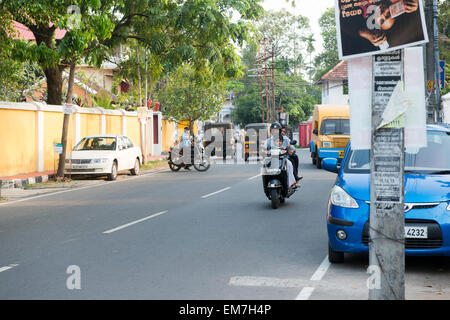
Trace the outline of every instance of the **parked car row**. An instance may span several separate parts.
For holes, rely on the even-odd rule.
[[[72,152],[66,157],[65,173],[72,175],[107,175],[108,180],[115,180],[119,172],[129,170],[132,175],[139,175],[140,167],[143,159],[141,149],[132,142],[131,139],[123,135],[95,135],[85,137],[74,147]]]

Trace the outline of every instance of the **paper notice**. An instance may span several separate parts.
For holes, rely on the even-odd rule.
[[[407,110],[412,103],[407,96],[403,88],[403,81],[399,81],[396,86],[384,111],[382,116],[382,120],[377,129],[382,127],[391,128],[402,128],[405,126],[404,115]]]

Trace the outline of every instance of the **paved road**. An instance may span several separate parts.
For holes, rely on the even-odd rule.
[[[0,299],[268,299],[367,299],[366,278],[367,256],[349,256],[346,264],[329,266],[326,259],[327,243],[325,215],[329,192],[336,175],[315,168],[310,163],[307,152],[303,149],[300,153],[303,178],[301,189],[278,210],[272,210],[262,190],[259,165],[216,165],[203,174],[195,171],[163,172],[96,185],[0,206]],[[418,298],[450,298],[449,279],[449,260],[441,258],[409,261],[407,297]],[[66,269],[74,265],[79,268],[81,289],[68,290],[67,279],[73,279]]]

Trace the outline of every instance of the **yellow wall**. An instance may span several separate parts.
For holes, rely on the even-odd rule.
[[[54,143],[59,143],[61,140],[62,134],[63,114],[60,112],[44,112],[44,171],[52,171],[57,170],[59,158],[59,154],[54,153]],[[69,122],[68,132],[67,139],[67,151],[70,152],[76,142],[75,143],[74,139],[73,116],[71,116]],[[36,172],[36,169],[32,170]]]
[[[81,133],[80,137],[82,138],[85,136],[100,134],[101,134],[101,115],[99,114],[81,114],[80,117],[81,130],[80,133]]]
[[[122,117],[120,116],[109,115],[111,116],[106,116],[106,134],[122,134]]]
[[[140,135],[140,124],[137,117],[127,117],[127,129],[126,136],[127,136],[132,140],[135,145],[141,147],[141,151],[142,149]]]
[[[175,142],[174,139],[173,129],[177,126],[175,122],[166,119],[162,119],[162,125],[161,123],[162,131],[162,151],[164,152],[168,152],[171,146],[173,146]]]
[[[37,110],[22,110],[22,104],[0,102],[0,177],[4,177],[37,172],[38,153]],[[43,153],[42,159],[43,163],[43,171],[54,171],[57,167],[59,155],[54,152],[53,142],[60,142],[62,133],[63,113],[55,107],[43,107],[43,128],[42,133]],[[80,138],[89,135],[101,134],[101,115],[92,113],[79,113],[80,124],[79,131]],[[126,115],[127,134],[135,144],[140,146],[140,125],[136,116]],[[122,134],[122,116],[106,114],[106,125],[105,129],[107,134]],[[75,116],[71,115],[68,130],[68,153],[78,141],[75,141]],[[30,109],[31,104],[24,104],[23,108]]]
[[[20,110],[0,110],[0,161],[0,177],[5,176],[31,172],[35,171],[36,163],[36,116],[34,111]]]

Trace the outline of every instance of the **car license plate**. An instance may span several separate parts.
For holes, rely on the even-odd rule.
[[[73,168],[76,169],[86,169],[89,167],[86,165],[73,165]]]
[[[345,151],[339,151],[339,158],[343,158],[345,153]]]
[[[412,238],[427,239],[428,237],[427,227],[409,226],[407,227],[405,227],[405,238]]]

